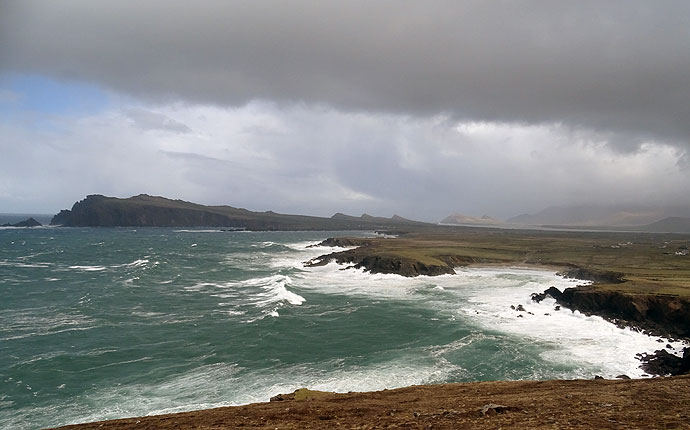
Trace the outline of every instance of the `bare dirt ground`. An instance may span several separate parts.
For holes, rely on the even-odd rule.
[[[95,429],[102,430],[191,429],[196,430],[247,429],[375,429],[390,428],[413,429],[666,429],[678,428],[690,429],[690,375],[673,377],[636,380],[507,381],[408,387],[399,389],[365,393],[336,394],[299,390],[294,394],[282,395],[283,400],[264,403],[174,414],[117,420],[68,426],[60,429],[80,430]]]

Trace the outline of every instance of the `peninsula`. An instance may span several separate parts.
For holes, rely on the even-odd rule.
[[[279,230],[284,231],[307,230],[370,230],[374,229],[417,226],[426,224],[409,220],[396,215],[390,218],[376,217],[365,214],[359,217],[350,216],[338,213],[329,218],[312,216],[279,214],[271,211],[255,212],[245,209],[228,206],[208,206],[156,196],[143,194],[124,199],[99,195],[90,195],[74,204],[70,210],[62,210],[52,218],[51,224],[72,227],[218,227],[242,230]]]

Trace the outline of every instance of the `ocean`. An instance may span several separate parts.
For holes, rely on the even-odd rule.
[[[621,374],[642,378],[636,353],[653,351],[670,342],[563,309],[559,311],[551,298],[534,304],[529,295],[555,285],[561,289],[578,284],[549,271],[505,268],[462,268],[456,275],[410,278],[393,275],[374,275],[333,264],[307,269],[302,263],[335,249],[311,246],[330,236],[368,236],[374,232],[230,232],[211,229],[122,228],[0,228],[0,429],[34,429],[82,422],[268,401],[271,396],[304,387],[337,392],[380,390],[416,384],[495,380],[592,378],[596,375],[611,378]],[[525,313],[510,308],[523,305]],[[671,343],[678,351],[684,345]]]

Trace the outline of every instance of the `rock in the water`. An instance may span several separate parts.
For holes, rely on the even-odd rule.
[[[557,300],[562,296],[562,292],[555,287],[551,286],[548,289],[541,293],[532,293],[531,297],[533,301],[538,303],[542,301],[549,296]]]
[[[655,351],[653,354],[642,354],[641,359],[642,363],[641,368],[648,374],[663,376],[670,375],[681,375],[690,373],[690,346],[683,349],[683,355],[679,357],[668,352],[664,349]]]
[[[8,223],[1,225],[4,227],[38,227],[43,225],[32,217],[31,217],[26,220],[13,224]]]

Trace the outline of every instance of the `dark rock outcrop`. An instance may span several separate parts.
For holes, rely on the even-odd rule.
[[[538,303],[544,300],[548,296],[549,296],[557,300],[562,296],[562,292],[553,286],[548,288],[548,289],[541,293],[532,293],[531,297],[534,302]]]
[[[587,280],[598,283],[616,284],[625,282],[624,274],[620,272],[607,271],[587,269],[579,267],[573,267],[573,268],[557,273],[557,275],[567,278],[583,280]]]
[[[370,273],[397,274],[408,277],[413,277],[422,275],[433,276],[456,273],[451,266],[443,265],[432,265],[411,259],[407,259],[396,256],[369,254],[368,252],[356,249],[333,253],[318,257],[304,264],[309,267],[322,266],[334,261],[340,264],[346,264],[357,269],[362,268]]]
[[[679,357],[670,353],[664,349],[655,351],[653,354],[640,354],[640,358],[643,363],[641,367],[646,373],[653,375],[665,376],[672,375],[681,375],[690,373],[690,346],[683,349],[683,355]]]
[[[598,315],[621,326],[631,326],[654,334],[682,338],[690,337],[690,301],[686,298],[675,296],[647,294],[630,294],[620,291],[603,289],[590,286],[580,286],[565,289],[560,295],[551,289],[547,290],[551,296],[555,297],[560,305],[576,310],[588,315]]]
[[[71,222],[71,210],[63,209],[57,214],[52,218],[50,224],[53,225],[60,225],[69,226]]]
[[[370,243],[370,240],[363,238],[356,238],[336,237],[332,237],[324,240],[318,244],[309,246],[312,247],[318,246],[341,247],[357,247],[365,245]]]
[[[32,217],[31,217],[26,220],[13,224],[7,223],[2,225],[2,227],[38,227],[43,225]]]
[[[421,275],[432,276],[436,276],[444,274],[455,274],[455,272],[451,267],[444,265],[430,265],[417,261],[403,259],[396,257],[380,256],[376,255],[363,257],[355,264],[354,268],[363,268],[372,273],[397,274],[408,277],[413,277]]]

